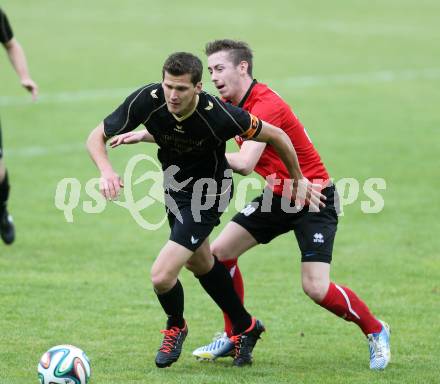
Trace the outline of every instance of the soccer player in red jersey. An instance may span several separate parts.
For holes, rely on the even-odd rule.
[[[301,123],[284,100],[266,85],[258,82],[252,78],[253,54],[247,43],[231,40],[217,40],[207,44],[205,50],[208,57],[208,67],[212,81],[223,99],[250,112],[265,121],[284,130],[290,138],[297,154],[302,173],[309,180],[322,186],[322,193],[326,196],[325,207],[318,212],[306,207],[298,212],[287,212],[283,203],[283,181],[289,178],[289,174],[281,160],[273,148],[265,143],[235,139],[240,147],[239,152],[227,153],[227,159],[232,169],[239,174],[247,175],[254,171],[266,179],[267,185],[263,193],[249,204],[229,222],[211,246],[212,252],[227,268],[233,278],[235,288],[242,300],[244,296],[243,280],[237,262],[239,256],[256,245],[268,243],[278,236],[289,231],[294,231],[302,255],[301,262],[302,287],[305,293],[317,304],[347,321],[356,323],[368,339],[370,352],[370,369],[385,369],[390,359],[389,328],[387,324],[377,319],[370,311],[366,304],[349,288],[336,284],[330,280],[330,266],[338,219],[335,203],[337,195],[323,162]],[[199,358],[212,359],[228,355],[232,347],[227,337],[231,332],[231,323],[225,314],[225,333],[209,344],[195,350],[193,354]],[[264,195],[273,193],[270,209],[265,209]]]

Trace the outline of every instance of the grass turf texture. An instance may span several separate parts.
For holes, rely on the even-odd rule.
[[[436,44],[440,36],[437,18],[440,8],[437,1],[356,1],[297,3],[278,1],[271,7],[253,2],[222,2],[222,7],[204,2],[154,2],[78,1],[74,6],[48,0],[15,2],[7,0],[2,3],[28,56],[33,76],[42,89],[41,102],[31,105],[20,89],[3,53],[0,58],[0,108],[6,159],[12,184],[10,207],[17,225],[17,242],[11,247],[0,246],[0,383],[14,384],[37,382],[36,365],[43,352],[53,345],[69,342],[84,349],[92,361],[92,383],[333,383],[436,383],[440,348],[440,289],[438,176],[440,80],[440,58]],[[341,219],[334,254],[332,279],[355,290],[379,317],[389,322],[392,328],[392,363],[384,373],[369,372],[367,344],[359,330],[314,305],[300,290],[299,255],[292,233],[246,254],[240,263],[245,279],[248,309],[264,321],[268,331],[257,347],[252,369],[232,369],[229,360],[208,364],[195,362],[190,351],[206,342],[223,325],[217,309],[187,270],[181,274],[186,296],[186,315],[190,332],[180,360],[166,371],[154,368],[154,358],[165,319],[149,284],[149,267],[169,234],[166,226],[152,233],[138,227],[127,211],[110,203],[100,215],[83,214],[79,208],[74,211],[74,224],[66,224],[62,213],[54,207],[55,186],[63,177],[76,177],[83,183],[98,175],[82,146],[89,131],[129,93],[118,89],[134,89],[139,85],[160,79],[160,68],[168,53],[185,49],[201,55],[205,41],[226,36],[247,40],[255,50],[255,77],[276,89],[296,109],[334,178],[353,177],[362,182],[372,176],[386,179],[385,208],[380,214],[366,215],[360,211],[360,200],[345,209],[345,216]],[[120,149],[110,155],[120,173],[131,155],[143,152],[154,155],[155,149],[146,145]],[[162,207],[156,204],[146,211],[146,217],[160,216]],[[223,218],[222,226],[234,214],[232,208]],[[63,99],[63,91],[77,97]],[[212,90],[205,72],[205,87]],[[107,90],[90,97],[93,90]],[[80,203],[88,199],[82,190]]]

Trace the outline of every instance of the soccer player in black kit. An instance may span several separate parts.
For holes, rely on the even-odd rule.
[[[31,93],[34,100],[36,99],[38,92],[38,86],[31,78],[29,74],[26,57],[23,48],[14,36],[11,26],[5,13],[0,9],[0,42],[6,51],[12,65],[16,71],[21,81],[21,85]],[[7,208],[7,204],[10,188],[8,174],[2,159],[3,154],[1,124],[0,122],[0,235],[5,244],[11,245],[15,239],[15,230],[11,215],[9,215]]]
[[[178,52],[167,57],[162,70],[162,83],[154,83],[144,86],[133,93],[113,112],[91,132],[87,142],[89,153],[101,173],[100,191],[108,199],[116,199],[123,182],[114,171],[106,153],[106,141],[113,137],[110,143],[112,147],[141,141],[154,142],[159,146],[158,157],[164,172],[165,199],[171,234],[152,266],[151,277],[155,293],[168,318],[163,340],[156,357],[156,365],[161,368],[169,366],[179,358],[188,329],[184,316],[184,292],[178,277],[180,270],[186,265],[199,280],[202,286],[222,310],[230,316],[233,324],[233,335],[230,340],[235,344],[234,366],[242,366],[252,363],[252,351],[264,328],[261,322],[250,315],[243,306],[233,287],[232,280],[226,268],[211,254],[208,236],[217,224],[232,195],[231,171],[225,157],[225,142],[235,136],[267,142],[276,149],[286,166],[293,180],[293,189],[297,194],[299,182],[306,186],[304,192],[311,205],[323,206],[321,199],[325,199],[317,189],[302,176],[294,149],[291,142],[283,131],[264,122],[240,108],[224,103],[217,98],[202,91],[202,62],[191,53]],[[131,132],[141,124],[145,126],[145,131]]]

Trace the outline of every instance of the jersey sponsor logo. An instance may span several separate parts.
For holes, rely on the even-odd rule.
[[[207,105],[204,109],[208,111],[213,109],[213,103],[210,101],[208,101],[208,107]]]
[[[176,128],[175,126],[174,131],[178,132],[179,133],[185,133],[183,130],[183,126],[179,125],[176,124]]]
[[[324,237],[322,233],[315,233],[314,236],[313,242],[316,243],[324,243]]]
[[[191,243],[194,245],[198,243],[199,241],[199,239],[197,239],[193,236],[191,236]]]
[[[153,98],[158,99],[158,97],[156,93],[157,91],[157,89],[155,89],[151,91],[150,94]]]

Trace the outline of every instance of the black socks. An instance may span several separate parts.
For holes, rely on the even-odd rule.
[[[173,288],[165,293],[161,294],[156,293],[159,301],[161,305],[168,317],[167,324],[167,330],[174,326],[181,328],[183,328],[185,324],[185,321],[183,317],[184,307],[184,294],[183,287],[178,279],[177,282]]]
[[[7,200],[8,200],[10,187],[8,178],[8,174],[6,171],[4,179],[0,182],[0,214],[3,213],[4,209],[5,209]]]
[[[232,322],[234,329],[234,334],[238,334],[243,332],[251,326],[252,321],[251,317],[242,304],[239,297],[234,289],[232,279],[229,273],[223,264],[219,262],[214,255],[215,262],[213,268],[207,273],[201,276],[197,276],[202,286],[205,290],[222,310],[228,315]]]

